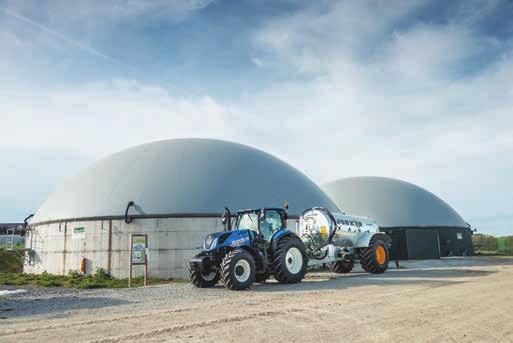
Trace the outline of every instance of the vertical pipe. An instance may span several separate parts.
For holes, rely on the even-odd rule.
[[[146,253],[149,249],[148,248],[148,235],[146,235],[145,238],[145,258],[144,275],[144,286],[147,286],[148,270],[148,257]]]
[[[65,275],[66,273],[66,264],[67,246],[67,222],[65,222],[64,225],[64,238],[63,257],[63,267],[62,274]],[[61,225],[60,223],[59,226]]]
[[[130,244],[129,249],[129,274],[128,283],[128,287],[131,287],[132,271],[132,251],[133,241],[132,234],[130,234],[130,238],[129,243]]]
[[[29,248],[30,249],[29,254],[29,259],[28,263],[29,265],[33,265],[34,261],[33,260],[34,253],[33,255],[33,238],[34,232],[32,227],[30,225],[29,228],[28,234],[30,235],[30,239]]]
[[[108,237],[108,245],[107,268],[107,272],[110,276],[111,275],[112,259],[112,220],[109,220]]]

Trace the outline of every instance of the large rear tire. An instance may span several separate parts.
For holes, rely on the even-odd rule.
[[[220,275],[217,271],[205,272],[201,272],[197,270],[192,270],[191,268],[190,273],[190,278],[193,285],[199,288],[206,288],[215,286],[219,281],[220,279]]]
[[[378,237],[374,237],[370,240],[368,248],[360,249],[359,256],[361,265],[364,270],[370,273],[375,274],[380,274],[385,272],[388,268],[389,256],[389,252],[385,241]]]
[[[307,270],[308,260],[304,244],[296,237],[292,237],[288,236],[281,239],[278,243],[274,252],[274,276],[277,281],[284,284],[299,283],[304,277]]]
[[[351,272],[354,266],[354,262],[352,258],[350,259],[346,259],[332,263],[331,262],[328,266],[333,272],[341,274],[347,273]]]
[[[228,253],[224,258],[221,265],[221,277],[222,277],[226,288],[233,290],[242,290],[247,289],[251,286],[255,279],[256,270],[256,266],[252,255],[245,251],[241,250],[235,250]]]

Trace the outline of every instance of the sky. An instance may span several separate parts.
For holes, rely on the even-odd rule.
[[[513,19],[513,1],[430,1],[154,0],[69,1],[65,0],[0,0],[0,222],[18,222],[34,211],[61,182],[102,157],[131,146],[162,139],[190,137],[204,137],[235,141],[268,151],[301,170],[319,184],[343,177],[368,175],[392,177],[408,181],[430,190],[453,206],[478,232],[500,235],[513,234]]]

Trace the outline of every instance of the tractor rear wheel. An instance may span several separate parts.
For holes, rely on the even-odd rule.
[[[243,250],[235,250],[228,253],[224,258],[221,264],[221,274],[226,288],[233,290],[241,290],[249,288],[255,280],[256,268],[255,262],[251,254]]]
[[[199,288],[203,288],[212,287],[216,285],[220,279],[220,274],[216,271],[205,272],[201,272],[197,270],[192,270],[191,268],[190,273],[190,278],[193,285]]]
[[[303,279],[306,273],[308,261],[305,247],[301,240],[296,237],[283,237],[278,243],[274,252],[274,276],[276,280],[283,284],[298,283]]]
[[[380,274],[385,272],[388,268],[389,256],[389,252],[385,241],[378,237],[374,237],[370,241],[367,248],[360,249],[359,256],[361,265],[364,270],[370,273],[375,274]]]
[[[333,272],[341,274],[346,273],[350,273],[352,270],[354,266],[354,262],[352,258],[350,259],[346,259],[332,263],[328,264],[329,267]]]

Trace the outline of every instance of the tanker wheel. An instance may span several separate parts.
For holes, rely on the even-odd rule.
[[[256,266],[252,255],[245,251],[241,250],[235,250],[228,253],[224,258],[221,265],[221,274],[226,288],[233,290],[242,290],[247,289],[251,286],[255,279],[256,270]]]
[[[212,287],[216,285],[220,279],[220,274],[216,271],[205,272],[201,272],[197,270],[192,270],[191,268],[190,273],[190,278],[193,285],[199,288],[203,288]]]
[[[389,256],[389,252],[386,243],[381,239],[377,237],[373,237],[370,241],[368,247],[360,249],[359,256],[361,265],[364,270],[370,273],[375,274],[380,274],[385,272],[388,268]]]
[[[354,266],[354,262],[352,258],[350,259],[346,259],[332,263],[331,262],[328,266],[333,272],[341,274],[347,273],[351,272]]]
[[[285,284],[298,283],[303,279],[306,273],[308,261],[305,247],[301,240],[296,237],[283,237],[278,243],[274,252],[274,258],[273,265],[275,274],[274,275],[275,279],[281,283]]]

